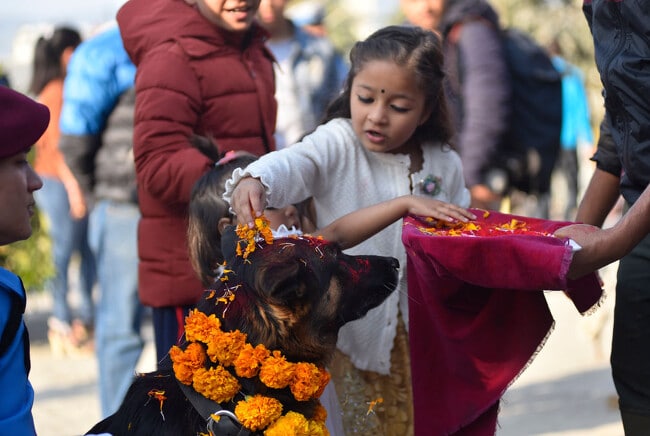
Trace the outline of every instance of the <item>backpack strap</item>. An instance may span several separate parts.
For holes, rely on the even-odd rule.
[[[0,338],[0,356],[5,355],[12,343],[13,343],[20,328],[23,323],[23,315],[25,310],[26,304],[25,300],[22,296],[10,289],[8,289],[11,302],[8,320]],[[24,359],[26,372],[29,373],[31,366],[29,347],[29,337],[27,328],[23,328]],[[21,287],[23,286],[21,280],[20,282]]]

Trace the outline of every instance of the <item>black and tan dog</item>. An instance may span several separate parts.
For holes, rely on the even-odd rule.
[[[348,256],[334,244],[311,237],[277,238],[272,244],[258,243],[256,249],[246,259],[235,254],[236,238],[233,230],[223,236],[228,280],[218,282],[213,291],[207,291],[197,308],[207,315],[214,314],[219,318],[223,332],[242,331],[250,344],[262,344],[269,350],[279,350],[290,362],[310,362],[321,368],[327,365],[335,349],[339,329],[347,322],[361,318],[371,309],[379,305],[395,289],[398,264],[394,258],[375,256]],[[289,388],[273,389],[260,382],[258,378],[238,378],[241,388],[233,400],[218,404],[178,381],[169,362],[169,369],[141,375],[136,378],[119,410],[92,428],[89,434],[108,433],[115,435],[152,435],[195,436],[200,434],[231,435],[255,435],[242,426],[228,411],[232,412],[238,399],[258,393],[281,401],[283,412],[294,411],[310,419],[316,411],[319,400],[297,401]],[[221,408],[227,412],[216,423],[209,417]],[[206,367],[214,364],[208,361]]]

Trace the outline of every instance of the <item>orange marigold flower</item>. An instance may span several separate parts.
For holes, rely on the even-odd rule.
[[[328,372],[320,369],[312,363],[301,362],[295,364],[293,378],[290,384],[290,388],[296,400],[301,401],[306,401],[310,399],[319,397],[325,386],[329,381],[330,377]]]
[[[293,377],[294,369],[295,364],[286,361],[285,357],[281,355],[280,351],[275,350],[263,363],[259,373],[259,377],[262,382],[269,387],[277,389],[282,389],[289,385]]]
[[[260,395],[246,397],[247,400],[239,401],[234,412],[237,417],[244,427],[252,431],[259,431],[269,426],[272,422],[277,420],[282,415],[282,405],[277,399]]]
[[[231,366],[242,350],[246,342],[247,335],[237,330],[230,332],[221,332],[220,334],[212,336],[208,344],[207,354],[213,362],[218,362],[224,366]]]
[[[323,407],[320,403],[316,405],[316,406],[312,420],[318,422],[325,423],[327,418],[327,411],[324,406]]]
[[[194,373],[193,384],[195,390],[207,398],[219,403],[231,400],[241,387],[237,379],[226,369],[220,365],[215,368],[206,369],[204,368],[197,369]]]
[[[270,227],[270,222],[264,215],[254,219],[254,228],[250,228],[246,225],[238,224],[236,228],[236,233],[240,239],[237,244],[236,249],[237,256],[241,256],[245,259],[255,250],[257,241],[259,239],[263,239],[268,244],[272,244],[273,240],[272,231]],[[242,251],[242,244],[246,244],[243,253]]]
[[[251,378],[257,376],[263,361],[270,356],[270,352],[264,345],[258,344],[254,349],[251,344],[247,343],[240,352],[239,355],[234,362],[236,374],[241,377]]]
[[[213,314],[209,315],[209,316],[197,309],[193,309],[186,318],[185,323],[185,336],[188,341],[198,341],[207,343],[212,335],[217,331],[220,331],[221,323],[219,319]]]
[[[187,385],[191,385],[194,371],[204,366],[206,358],[206,356],[202,345],[198,343],[190,343],[185,350],[183,350],[177,346],[172,346],[169,353],[173,363],[173,369],[177,379],[182,383]]]

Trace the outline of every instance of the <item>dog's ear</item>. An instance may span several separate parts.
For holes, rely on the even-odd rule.
[[[225,227],[223,232],[221,236],[221,244],[222,252],[223,256],[227,263],[231,264],[236,255],[236,249],[237,243],[239,239],[236,233],[236,225],[230,225]]]

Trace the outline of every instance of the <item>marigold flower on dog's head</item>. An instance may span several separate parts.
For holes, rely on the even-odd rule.
[[[263,240],[268,244],[273,244],[273,237],[272,230],[270,226],[270,221],[263,215],[254,220],[254,227],[250,228],[246,225],[238,224],[235,231],[237,235],[240,239],[237,243],[236,250],[236,254],[246,259],[250,253],[254,252],[258,241]],[[246,244],[244,249],[242,252],[242,244]]]

